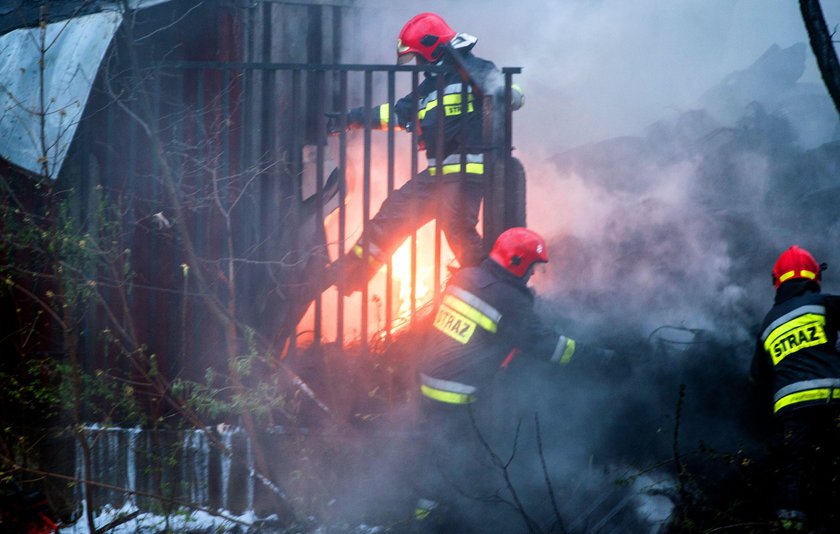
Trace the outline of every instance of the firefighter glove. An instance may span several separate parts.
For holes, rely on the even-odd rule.
[[[328,135],[336,135],[342,131],[341,124],[341,112],[325,112],[326,120],[326,131]]]
[[[325,112],[327,119],[326,127],[328,135],[336,135],[343,131],[348,130],[346,131],[362,128],[364,124],[364,108],[354,108],[346,112],[346,128],[342,128],[342,112]]]

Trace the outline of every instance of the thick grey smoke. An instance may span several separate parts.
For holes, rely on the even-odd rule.
[[[528,225],[547,236],[552,260],[542,278],[534,280],[546,318],[593,350],[590,361],[557,373],[513,364],[502,378],[502,402],[525,420],[520,443],[519,488],[538,507],[546,508],[544,476],[535,454],[534,413],[541,419],[546,461],[556,485],[566,526],[577,533],[623,523],[625,532],[646,531],[669,513],[671,500],[648,495],[650,489],[673,488],[676,413],[680,410],[682,451],[704,446],[736,455],[758,447],[746,374],[757,324],[774,298],[769,271],[780,250],[798,243],[840,270],[840,224],[836,215],[840,169],[840,131],[837,116],[819,77],[796,2],[697,0],[682,2],[639,1],[483,2],[431,0],[422,9],[441,13],[455,28],[480,37],[475,52],[499,65],[524,67],[515,81],[525,89],[526,105],[515,116],[514,143],[528,175]],[[377,23],[366,27],[361,63],[392,63],[395,34],[417,8],[368,1],[361,16]],[[840,22],[840,6],[823,2],[829,27]],[[840,288],[832,268],[822,288],[830,293]],[[666,466],[633,476],[660,463]],[[629,481],[618,490],[615,480]]]

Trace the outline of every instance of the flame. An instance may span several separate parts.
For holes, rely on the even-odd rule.
[[[362,337],[382,338],[409,326],[412,321],[411,290],[411,239],[409,236],[391,257],[392,298],[390,322],[386,324],[387,267],[383,266],[368,284],[368,307],[367,332],[361,333],[361,292],[343,297],[342,340],[337,339],[338,307],[339,293],[334,286],[321,294],[321,343],[340,343],[344,345],[358,342]],[[435,229],[437,224],[432,219],[415,233],[417,255],[416,262],[415,313],[421,313],[423,306],[431,301],[434,296]],[[345,232],[343,245],[345,253],[354,245],[361,233],[362,225],[362,182],[359,178],[361,171],[348,161],[345,207]],[[375,178],[387,176],[386,159],[373,156],[371,170],[370,213],[375,215],[387,195],[385,180]],[[339,209],[326,216],[324,221],[329,257],[335,260],[342,245],[338,233]],[[299,346],[311,342],[315,321],[315,306],[313,302],[297,327]],[[446,266],[457,262],[443,235],[440,259],[442,279],[448,276]],[[398,157],[395,188],[399,188],[411,173],[406,172],[409,162]],[[403,151],[398,150],[397,154],[411,154],[407,145]],[[372,149],[378,149],[375,142]]]
[[[373,341],[380,341],[412,324],[411,287],[411,238],[407,238],[393,255],[391,260],[392,298],[390,323],[386,324],[385,301],[387,293],[387,266],[385,265],[373,276],[368,285],[368,316],[366,336]],[[434,241],[435,221],[431,221],[416,232],[417,259],[416,263],[415,314],[421,313],[422,308],[434,298]],[[321,343],[339,342],[337,334],[337,324],[338,292],[335,285],[321,294]],[[357,343],[361,337],[361,291],[343,298],[343,345]],[[313,301],[298,326],[298,345],[311,344],[315,315],[315,305]],[[447,275],[446,265],[458,263],[442,235],[441,255],[442,277]]]

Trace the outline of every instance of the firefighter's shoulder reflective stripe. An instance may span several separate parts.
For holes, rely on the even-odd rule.
[[[560,364],[561,365],[565,365],[569,363],[575,351],[576,343],[574,340],[562,335],[560,335],[557,344],[550,360],[551,362]]]
[[[450,303],[455,303],[456,309],[470,315],[481,327],[493,333],[497,332],[497,326],[503,315],[494,307],[476,295],[458,286],[450,286],[447,290],[444,301],[446,302],[446,297],[450,297]]]
[[[477,387],[466,384],[432,377],[420,372],[421,393],[430,399],[449,404],[468,404],[474,402],[476,398]]]
[[[787,356],[804,348],[827,343],[827,337],[825,333],[825,308],[821,305],[806,305],[793,310],[773,321],[762,333],[763,346],[771,357],[773,365],[777,365]]]
[[[465,165],[465,169],[461,171],[461,153],[448,155],[442,162],[443,175],[461,172],[472,174],[483,174],[484,170],[484,154],[464,154]],[[437,173],[437,159],[433,157],[427,158],[429,172],[434,177]]]
[[[815,379],[796,382],[779,389],[774,396],[774,414],[785,408],[802,403],[810,403],[816,401],[827,402],[840,399],[840,379],[834,378],[828,378],[826,379]]]

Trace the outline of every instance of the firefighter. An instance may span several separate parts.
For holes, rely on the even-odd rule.
[[[482,118],[483,102],[460,73],[453,69],[442,74],[427,73],[415,92],[400,99],[392,106],[387,103],[372,108],[369,118],[363,106],[347,112],[347,128],[387,129],[391,123],[398,130],[416,130],[420,147],[426,151],[428,166],[390,195],[370,222],[367,231],[344,258],[346,288],[351,293],[360,289],[412,231],[436,217],[461,267],[475,265],[483,258],[482,241],[475,228],[484,191],[484,155],[482,151]],[[421,13],[409,20],[400,31],[397,41],[397,64],[415,62],[420,65],[452,66],[456,64],[453,54],[459,54],[465,71],[485,94],[500,94],[504,87],[502,76],[493,63],[473,55],[472,50],[478,39],[465,33],[457,33],[436,13]],[[522,106],[522,91],[515,85],[511,104],[515,110]],[[327,126],[332,134],[339,131],[337,117],[331,116]],[[444,76],[442,105],[438,105],[439,76]],[[443,146],[439,147],[438,126],[443,121]],[[368,248],[368,263],[364,262],[364,242]],[[416,104],[418,123],[414,125]],[[465,93],[467,102],[462,102]]]
[[[498,237],[488,257],[475,267],[459,269],[449,281],[435,311],[433,325],[423,343],[418,371],[425,452],[417,477],[422,498],[416,504],[415,519],[424,520],[437,509],[441,502],[448,504],[447,519],[459,518],[464,509],[477,510],[476,500],[460,507],[453,504],[464,489],[463,482],[469,479],[471,489],[486,487],[483,476],[492,476],[493,466],[470,463],[482,456],[482,444],[476,441],[492,414],[490,395],[494,375],[514,350],[561,365],[568,364],[577,351],[576,341],[546,326],[534,309],[535,296],[527,284],[537,266],[548,261],[545,241],[538,233],[525,228],[510,228]],[[471,523],[445,526],[463,532],[469,530]]]
[[[771,451],[774,456],[774,497],[778,524],[785,529],[803,530],[814,527],[813,515],[820,507],[814,501],[829,495],[836,495],[837,455],[840,445],[840,355],[836,347],[837,333],[840,328],[840,297],[821,293],[821,272],[826,268],[825,264],[820,265],[808,251],[793,245],[780,255],[773,268],[772,275],[776,293],[774,304],[765,317],[761,327],[751,368],[751,378],[766,395],[773,412]]]

